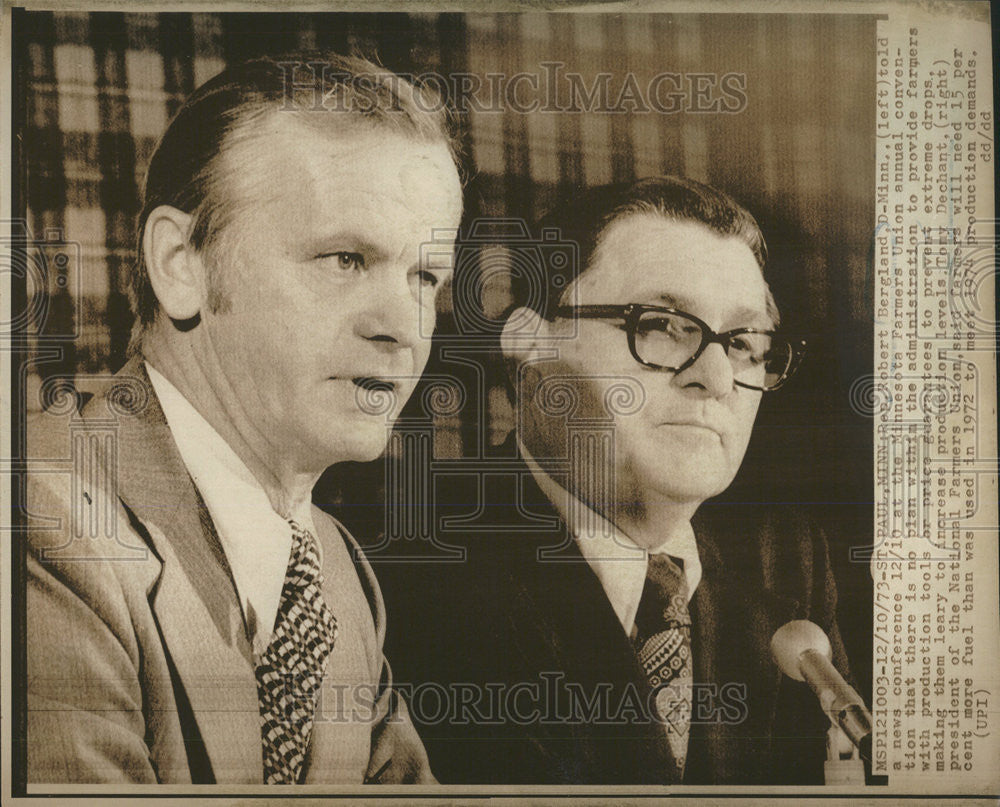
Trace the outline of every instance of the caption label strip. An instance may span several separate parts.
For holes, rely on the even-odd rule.
[[[874,587],[873,773],[888,775],[890,788],[975,790],[996,783],[1000,744],[1000,687],[997,600],[997,461],[994,285],[996,273],[993,180],[996,159],[989,29],[986,24],[951,20],[919,21],[907,14],[878,23],[875,273],[875,377],[870,391],[875,431],[875,544],[871,559]]]

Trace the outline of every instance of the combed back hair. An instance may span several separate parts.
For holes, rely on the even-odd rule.
[[[767,248],[758,224],[751,214],[723,192],[693,180],[674,176],[657,176],[631,182],[577,190],[566,195],[535,225],[535,235],[542,241],[545,230],[555,232],[561,242],[571,242],[577,244],[577,259],[555,271],[542,266],[542,277],[524,272],[511,275],[511,310],[524,306],[531,308],[548,320],[552,320],[571,283],[590,267],[604,234],[613,222],[633,214],[655,214],[670,220],[698,222],[720,235],[738,238],[750,248],[763,274],[767,256]],[[777,327],[779,311],[768,291],[768,314]]]
[[[148,166],[136,228],[137,262],[129,280],[129,295],[135,320],[129,352],[135,352],[147,327],[155,320],[159,306],[151,285],[143,253],[143,234],[149,214],[159,205],[169,205],[193,216],[188,240],[196,250],[209,252],[239,209],[229,190],[223,157],[236,142],[250,141],[257,133],[256,124],[278,110],[296,115],[307,124],[319,127],[358,125],[395,132],[422,142],[446,144],[461,178],[462,162],[457,118],[440,94],[430,86],[408,80],[364,58],[334,54],[299,53],[282,56],[257,58],[229,67],[199,87],[179,108],[157,145]]]

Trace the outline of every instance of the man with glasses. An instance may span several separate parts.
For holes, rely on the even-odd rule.
[[[724,194],[690,180],[660,177],[582,192],[544,217],[539,229],[576,246],[576,259],[512,278],[514,306],[500,339],[516,412],[516,434],[496,471],[469,475],[469,491],[449,493],[450,502],[478,502],[478,515],[439,520],[438,540],[465,548],[465,562],[419,566],[432,589],[419,586],[415,565],[406,567],[408,598],[393,584],[388,606],[420,613],[419,626],[390,638],[401,681],[436,681],[448,696],[447,709],[415,687],[412,707],[441,782],[571,783],[821,783],[827,722],[805,685],[781,679],[767,648],[773,632],[790,619],[812,619],[829,633],[838,666],[845,669],[825,540],[800,517],[760,505],[701,506],[730,486],[743,460],[761,401],[790,379],[805,345],[780,333],[777,307],[763,274],[767,248],[754,217]]]

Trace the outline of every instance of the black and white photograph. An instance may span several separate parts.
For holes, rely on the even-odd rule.
[[[992,85],[988,3],[945,4],[909,15],[904,4],[655,5],[355,10],[65,6],[5,8],[10,153],[3,261],[10,282],[3,341],[11,427],[3,458],[10,509],[4,613],[5,796],[58,797],[434,798],[801,794],[867,798],[899,793],[996,794],[997,616],[995,356]]]

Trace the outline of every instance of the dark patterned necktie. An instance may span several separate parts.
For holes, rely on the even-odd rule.
[[[639,659],[655,695],[659,719],[663,721],[670,746],[678,767],[677,781],[683,776],[690,726],[692,693],[691,624],[687,606],[687,584],[683,572],[669,556],[650,554],[647,575],[635,622],[634,642]]]
[[[317,691],[322,682],[328,657],[334,646],[337,630],[337,621],[321,597],[322,579],[316,542],[312,535],[290,520],[293,532],[291,552],[274,629],[269,645],[257,661],[256,676],[261,716],[264,782],[268,784],[288,784],[298,782],[310,738],[314,717]]]

